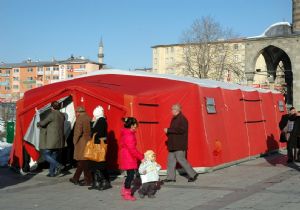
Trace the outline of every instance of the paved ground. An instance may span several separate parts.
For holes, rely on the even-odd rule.
[[[177,177],[177,183],[165,184],[158,193],[156,199],[139,199],[135,202],[127,202],[122,200],[119,194],[122,178],[119,178],[113,181],[113,188],[104,192],[96,191],[91,191],[84,187],[76,186],[68,182],[71,174],[61,177],[51,178],[45,177],[46,171],[33,176],[21,176],[16,174],[5,168],[0,168],[0,209],[5,210],[28,209],[53,209],[72,210],[99,209],[103,210],[108,209],[160,209],[185,210],[198,209],[205,210],[228,209],[232,210],[243,209],[275,210],[279,209],[292,210],[300,210],[300,165],[296,164],[286,165],[286,156],[282,154],[277,154],[265,158],[261,158],[253,160],[234,166],[220,170],[205,174],[201,174],[195,183],[188,183],[184,177]]]

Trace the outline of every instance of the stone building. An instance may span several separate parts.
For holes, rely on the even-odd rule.
[[[257,36],[232,40],[228,40],[220,41],[228,44],[235,58],[241,63],[240,67],[243,73],[240,78],[230,78],[226,77],[221,80],[239,83],[245,85],[250,85],[255,87],[276,89],[282,92],[285,96],[286,102],[289,106],[293,105],[300,110],[300,0],[293,0],[293,17],[292,24],[285,22],[276,23],[267,28],[261,35]],[[168,45],[157,45],[152,47],[153,51],[153,57],[152,62],[153,68],[153,72],[183,75],[183,70],[178,63],[182,62],[183,58],[183,44],[172,44]],[[218,41],[210,44],[218,44]]]

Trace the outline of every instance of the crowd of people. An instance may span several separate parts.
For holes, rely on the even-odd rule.
[[[119,144],[120,150],[120,170],[126,171],[126,177],[120,191],[121,196],[124,200],[135,201],[134,192],[137,190],[140,198],[147,196],[150,198],[154,198],[161,185],[159,174],[161,167],[156,161],[156,154],[150,147],[143,155],[137,148],[137,141],[135,133],[138,128],[138,122],[136,118],[132,117],[123,118],[124,125],[121,131],[121,136]],[[88,190],[106,190],[112,187],[105,160],[100,162],[89,160],[84,155],[86,144],[93,138],[94,144],[98,144],[102,141],[108,144],[107,133],[108,126],[104,111],[101,106],[97,106],[93,111],[93,119],[88,115],[84,107],[80,106],[76,108],[76,122],[74,128],[73,142],[74,146],[74,158],[77,162],[76,170],[73,177],[68,180],[75,185],[88,186]],[[180,104],[174,104],[171,108],[171,112],[173,116],[169,127],[164,129],[167,139],[166,143],[168,151],[168,156],[167,177],[162,182],[176,182],[176,166],[178,162],[188,175],[188,182],[192,182],[196,181],[198,175],[186,159],[186,154],[188,147],[188,121],[182,112]],[[47,176],[54,177],[60,174],[64,167],[58,160],[59,151],[65,146],[64,131],[64,125],[65,117],[60,111],[60,104],[55,101],[51,103],[51,111],[46,118],[40,121],[37,125],[40,129],[40,147],[41,153],[45,161],[49,162],[49,172]],[[291,107],[288,114],[282,116],[279,126],[281,131],[280,142],[287,142],[287,162],[291,163],[296,161],[300,162],[300,112],[297,112],[295,108]],[[133,188],[135,178],[141,179],[141,184],[138,189]],[[84,178],[80,180],[82,173]]]
[[[150,198],[155,198],[156,191],[160,189],[161,183],[159,176],[159,171],[161,167],[156,161],[156,154],[150,147],[143,155],[137,148],[137,141],[135,133],[138,128],[138,122],[136,118],[132,117],[123,118],[124,125],[121,131],[121,136],[119,145],[120,149],[120,169],[126,172],[126,177],[120,192],[122,199],[132,201],[136,200],[133,193],[137,190],[140,198],[147,196]],[[83,186],[89,186],[87,189],[106,190],[112,187],[108,171],[106,165],[106,161],[100,161],[100,162],[89,160],[84,156],[85,148],[88,142],[93,137],[94,144],[98,144],[102,141],[109,145],[109,141],[107,138],[107,131],[108,127],[103,107],[97,106],[93,111],[93,119],[88,116],[84,107],[80,106],[76,108],[76,122],[74,128],[73,142],[74,146],[74,154],[73,158],[78,162],[74,176],[68,180],[73,184]],[[188,174],[188,182],[192,182],[196,181],[198,175],[191,166],[186,159],[186,154],[188,142],[188,121],[181,111],[181,104],[174,104],[170,110],[173,116],[169,128],[165,128],[164,131],[167,136],[168,160],[167,177],[163,182],[176,182],[176,172],[175,172],[177,161]],[[51,103],[51,112],[46,118],[37,123],[37,127],[41,128],[40,139],[40,147],[42,156],[49,164],[49,177],[54,177],[60,174],[64,167],[58,160],[58,152],[65,146],[64,131],[64,125],[65,117],[60,111],[60,104],[55,101]],[[133,188],[135,178],[141,179],[141,185],[138,190]],[[84,178],[80,180],[82,173]]]

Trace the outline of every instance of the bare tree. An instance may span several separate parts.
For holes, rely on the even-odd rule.
[[[177,64],[177,65],[182,67],[184,75],[187,75],[199,78],[209,78],[218,80],[222,80],[234,77],[242,77],[241,63],[238,60],[230,43],[229,39],[233,39],[234,35],[231,29],[223,29],[219,23],[209,16],[195,20],[189,29],[185,31],[182,36],[183,52],[183,58],[182,62]]]

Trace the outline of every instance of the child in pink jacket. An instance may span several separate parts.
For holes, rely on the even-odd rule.
[[[120,151],[121,158],[120,165],[120,169],[125,170],[126,170],[127,174],[127,176],[125,180],[124,185],[121,189],[121,194],[124,200],[129,200],[133,201],[137,199],[132,195],[131,190],[131,184],[134,178],[135,172],[138,168],[138,161],[143,159],[143,154],[137,150],[136,146],[137,142],[135,135],[136,130],[138,123],[136,119],[132,117],[129,117],[124,119],[124,127],[121,132]]]

